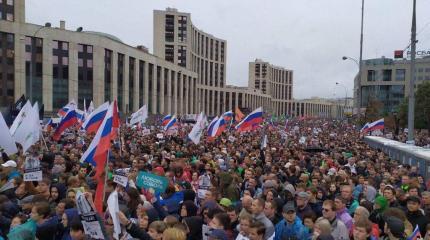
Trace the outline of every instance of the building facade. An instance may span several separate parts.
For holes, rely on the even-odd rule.
[[[198,74],[197,88],[198,100],[197,104],[200,111],[204,111],[210,115],[219,115],[226,111],[238,108],[252,109],[261,106],[268,112],[278,115],[286,115],[297,116],[303,113],[315,112],[310,102],[294,102],[293,97],[293,71],[270,64],[259,59],[249,63],[249,78],[248,87],[238,87],[226,85],[226,68],[227,42],[221,39],[200,30],[193,24],[189,13],[180,12],[174,8],[168,8],[164,10],[154,10],[154,54],[166,60],[186,68]],[[328,111],[333,103],[327,102],[325,107],[321,106],[321,111]],[[316,105],[315,110],[320,107]]]
[[[238,108],[252,110],[260,106],[267,112],[279,115],[287,114],[292,116],[315,115],[335,117],[332,113],[333,103],[317,103],[293,100],[293,76],[291,71],[265,63],[268,73],[265,77],[256,74],[256,64],[260,64],[259,71],[263,72],[263,63],[250,63],[253,73],[248,87],[226,86],[226,70],[227,42],[201,31],[192,24],[190,14],[171,9],[164,11],[154,11],[154,54],[149,53],[144,46],[130,46],[116,37],[106,33],[67,29],[65,21],[60,21],[59,26],[55,28],[49,24],[43,26],[25,22],[25,0],[2,0],[0,6],[0,108],[5,110],[24,94],[34,102],[43,103],[46,112],[53,113],[72,100],[76,100],[81,110],[85,99],[88,105],[92,99],[96,106],[106,101],[118,100],[119,111],[128,115],[146,104],[150,113],[157,114],[193,114],[203,111],[210,116],[219,115],[226,111]],[[265,81],[266,86],[256,84]]]
[[[395,111],[404,98],[408,96],[410,85],[410,60],[403,59],[397,60],[383,57],[381,58],[364,60],[361,81],[361,99],[358,99],[362,108],[366,107],[372,98],[381,101],[384,105],[384,112],[389,113]],[[416,73],[415,80],[415,88],[421,83],[425,81],[430,81],[430,57],[425,58],[416,59],[416,65],[415,69]]]

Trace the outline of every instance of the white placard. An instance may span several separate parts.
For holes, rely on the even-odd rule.
[[[151,130],[149,129],[144,129],[143,128],[142,133],[143,136],[150,135]]]
[[[119,184],[124,187],[126,187],[128,183],[128,177],[117,174],[118,175],[114,175],[114,179],[113,180],[114,182]]]
[[[90,236],[91,238],[96,239],[105,239],[100,224],[97,219],[95,214],[91,214],[89,215],[81,216],[81,220],[83,225],[85,234]]]
[[[159,133],[155,136],[159,139],[163,139],[164,137],[162,133]]]
[[[306,137],[302,136],[299,140],[300,145],[301,144],[304,144],[306,141]]]
[[[24,173],[24,180],[25,182],[30,181],[41,181],[42,179],[42,171],[40,170],[36,170],[38,171],[29,171]]]
[[[235,140],[235,138],[234,137],[230,135],[228,138],[228,139],[230,142],[234,142]]]
[[[203,189],[198,189],[197,194],[198,198],[201,199],[205,199],[205,197],[207,190]]]
[[[88,201],[84,195],[81,191],[77,191],[76,194],[76,207],[80,215],[86,215],[84,216],[91,215],[94,211],[94,209],[92,209],[91,205]]]

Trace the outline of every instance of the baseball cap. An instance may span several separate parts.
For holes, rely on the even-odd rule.
[[[337,171],[336,170],[335,168],[331,168],[329,169],[327,174],[330,176],[335,175]]]
[[[308,199],[309,198],[309,194],[306,192],[299,192],[298,194],[297,192],[297,197],[304,198]]]
[[[263,187],[264,188],[274,188],[275,187],[275,183],[273,181],[269,180],[268,180],[264,182]]]
[[[211,239],[228,240],[228,237],[225,231],[220,229],[214,229],[209,233],[208,238]]]
[[[219,203],[221,205],[225,207],[228,207],[232,205],[232,203],[230,199],[226,198],[222,198]]]
[[[17,166],[16,162],[12,160],[8,160],[8,161],[2,164],[0,164],[4,167],[11,167],[16,168]]]
[[[23,206],[21,205],[27,204],[31,204],[33,200],[34,196],[35,195],[30,195],[26,197],[25,197],[21,200],[20,200],[18,205]]]
[[[293,211],[296,212],[294,204],[291,200],[290,202],[287,202],[283,207],[283,212],[286,213]]]
[[[393,217],[392,216],[385,219],[385,221],[388,228],[394,237],[399,238],[405,237],[404,236],[405,227],[404,224],[399,218]]]

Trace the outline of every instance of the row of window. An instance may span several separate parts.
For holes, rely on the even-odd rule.
[[[225,47],[225,43],[224,42],[212,39],[212,37],[209,41],[209,37],[205,36],[195,29],[193,29],[192,33],[192,48],[195,53],[206,58],[209,58],[210,60],[219,61],[219,57],[221,60],[221,62],[224,62]]]
[[[14,72],[14,34],[2,32],[0,32],[0,107],[4,107],[8,106],[14,102],[14,77],[15,79]]]
[[[368,70],[367,75],[367,81],[371,82],[376,81],[381,81],[379,80],[386,81],[392,81],[392,78],[393,70],[389,69],[385,69],[381,71],[373,70]],[[406,70],[404,69],[396,69],[395,72],[395,81],[405,81],[406,77]],[[430,75],[422,76],[424,75],[420,75],[416,76],[416,79],[421,80],[430,80]],[[430,73],[430,68],[418,68],[416,72],[421,73],[427,72],[425,73]]]
[[[14,21],[14,0],[0,0],[0,19],[3,20],[10,21]]]
[[[206,60],[204,60],[196,56],[192,56],[191,60],[192,70],[198,74],[200,80],[200,84],[204,85],[215,86],[224,87],[224,64],[219,64],[215,62],[216,63]],[[214,75],[213,76],[213,71],[215,71]]]

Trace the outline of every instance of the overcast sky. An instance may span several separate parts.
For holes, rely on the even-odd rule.
[[[227,84],[241,86],[246,86],[248,81],[248,62],[259,58],[294,71],[294,98],[323,97],[345,97],[345,89],[335,85],[337,81],[348,87],[348,96],[352,95],[353,79],[359,67],[353,62],[340,60],[344,55],[359,59],[359,47],[361,0],[174,0],[26,0],[26,22],[41,24],[49,21],[55,26],[59,26],[59,20],[66,20],[66,28],[74,29],[81,25],[86,30],[99,31],[113,34],[129,45],[146,45],[152,53],[153,41],[153,10],[174,7],[183,12],[191,13],[192,22],[198,28],[217,37],[227,40]],[[365,0],[364,59],[383,56],[392,57],[395,49],[403,49],[409,44],[412,12],[412,0]],[[417,28],[419,32],[417,49],[430,49],[430,0],[417,0]]]

